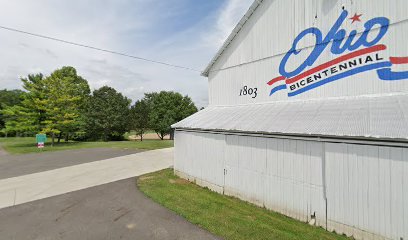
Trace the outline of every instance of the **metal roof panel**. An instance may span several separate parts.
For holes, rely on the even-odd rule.
[[[391,96],[361,97],[355,98],[314,100],[306,101],[280,102],[261,104],[230,106],[211,106],[173,125],[172,128],[200,129],[205,130],[216,130],[258,132],[276,134],[326,135],[332,136],[383,138],[408,139],[408,95],[395,95]]]

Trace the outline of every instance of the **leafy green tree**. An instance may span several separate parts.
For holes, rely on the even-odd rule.
[[[5,129],[3,130],[6,134],[15,132],[16,134],[28,132],[37,132],[41,130],[41,121],[44,120],[44,113],[41,109],[41,103],[40,103],[43,98],[43,91],[44,87],[42,83],[43,79],[44,79],[42,74],[37,74],[33,75],[29,74],[27,78],[20,78],[23,83],[23,88],[27,91],[21,94],[21,102],[17,105],[12,105],[6,106],[2,112],[5,122]]]
[[[131,130],[135,130],[136,131],[136,135],[140,136],[140,140],[143,141],[143,134],[145,133],[149,126],[149,119],[150,109],[148,104],[146,100],[142,99],[143,100],[139,100],[131,107],[129,117],[129,126]]]
[[[0,105],[4,105],[9,106],[19,105],[21,103],[24,92],[22,90],[14,89],[16,90],[12,90],[2,89],[4,90],[0,90]]]
[[[47,120],[46,119],[46,109],[44,105],[44,101],[46,98],[45,91],[44,78],[43,74],[40,73],[36,74],[29,74],[27,78],[20,78],[23,83],[23,87],[26,91],[23,97],[22,106],[24,107],[25,117],[29,117],[31,119],[27,119],[26,124],[31,124],[31,126],[25,126],[32,128],[34,132],[38,132],[42,130],[44,126],[43,121]]]
[[[23,133],[30,132],[30,133],[34,132],[38,130],[36,127],[35,122],[36,116],[34,116],[35,113],[24,107],[19,105],[13,105],[15,106],[10,106],[1,111],[4,116],[5,122],[5,127],[4,131],[6,135],[9,133]]]
[[[20,90],[11,90],[3,89],[5,90],[0,90],[0,130],[4,128],[5,126],[5,118],[2,113],[1,110],[5,109],[5,108],[17,105],[20,105],[23,98],[23,96],[24,92]]]
[[[192,101],[190,97],[186,96],[183,96],[179,93],[171,91],[162,91],[158,93],[149,93],[145,94],[145,99],[149,105],[150,109],[150,125],[151,127],[163,141],[164,136],[170,134],[170,138],[173,139],[171,125],[197,112],[197,108]]]
[[[88,134],[93,138],[102,138],[104,141],[122,139],[124,134],[128,129],[128,125],[129,109],[131,101],[113,88],[106,86],[104,86],[99,89],[95,90],[89,101],[86,114]]]
[[[55,137],[58,133],[58,143],[65,132],[67,140],[69,133],[74,133],[82,130],[83,122],[84,118],[80,115],[84,113],[86,104],[90,93],[90,89],[87,81],[80,76],[78,76],[75,68],[67,66],[55,71],[43,81],[44,87],[44,94],[45,98],[41,99],[39,104],[45,112],[45,118],[42,122],[44,125],[43,132],[50,133],[52,136],[52,144],[54,144]]]

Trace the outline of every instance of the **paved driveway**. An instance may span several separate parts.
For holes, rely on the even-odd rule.
[[[116,181],[142,175],[143,174],[156,171],[170,167],[173,163],[173,148],[154,150],[98,161],[71,166],[48,171],[41,172],[10,178],[0,180],[0,208],[16,205],[49,197]]]
[[[0,144],[0,160],[5,156],[9,155],[8,154],[2,147]]]
[[[28,174],[50,170],[85,163],[102,160],[141,152],[143,150],[133,150],[110,148],[102,148],[86,149],[70,150],[51,152],[16,155],[8,155],[4,150],[3,152],[0,145],[0,179],[8,178]]]
[[[134,240],[155,239],[165,240],[170,239],[198,240],[203,239],[217,239],[213,235],[188,222],[179,216],[155,203],[143,195],[136,187],[135,179],[131,178],[107,184],[36,201],[6,208],[0,210],[0,239],[31,240],[55,239],[74,240],[85,239],[90,240],[121,239],[130,239]]]

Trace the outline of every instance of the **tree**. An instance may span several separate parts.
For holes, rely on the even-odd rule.
[[[6,127],[5,131],[28,132],[26,131],[51,133],[52,137],[52,144],[54,144],[55,134],[59,134],[58,141],[60,141],[62,134],[66,132],[66,140],[69,133],[79,131],[83,125],[83,117],[81,113],[85,110],[85,105],[90,93],[89,85],[86,80],[77,75],[75,68],[71,67],[64,67],[53,72],[50,76],[45,78],[42,74],[28,75],[28,78],[20,78],[23,83],[23,88],[27,91],[22,96],[21,106],[10,106],[5,108],[2,112],[6,121]]]
[[[173,139],[174,137],[172,133],[171,125],[197,112],[197,109],[189,96],[183,96],[179,93],[174,92],[170,91],[162,91],[159,93],[149,93],[145,94],[145,99],[149,105],[150,109],[150,125],[151,127],[163,141],[164,136],[170,134],[170,139]]]
[[[128,129],[129,108],[131,101],[113,88],[106,86],[104,86],[99,89],[94,91],[91,97],[88,105],[86,114],[88,134],[90,134],[92,138],[102,138],[104,141],[122,139],[124,134]]]
[[[11,132],[16,134],[21,133],[30,132],[34,132],[37,130],[35,126],[35,116],[33,116],[33,112],[26,108],[22,106],[16,105],[12,106],[10,106],[1,111],[4,115],[5,123],[5,128],[3,131],[6,135]]]
[[[131,107],[129,117],[129,128],[136,131],[136,135],[140,135],[140,140],[143,141],[143,135],[148,128],[149,126],[149,119],[150,109],[148,104],[146,100],[142,99],[143,100],[139,100]]]
[[[40,73],[36,74],[29,74],[27,78],[20,78],[23,83],[23,87],[26,91],[23,97],[22,105],[24,108],[25,116],[31,118],[25,122],[27,124],[31,124],[32,131],[38,132],[42,130],[44,126],[43,121],[47,120],[46,119],[46,109],[44,105],[44,101],[46,97],[45,93],[44,76]],[[28,125],[25,127],[29,127]]]
[[[25,93],[21,90],[15,89],[16,90],[11,90],[3,89],[5,90],[0,90],[0,105],[12,106],[20,104],[22,100],[22,95]]]
[[[11,90],[3,89],[5,90],[0,90],[0,130],[4,128],[5,126],[5,116],[3,115],[1,110],[5,109],[5,108],[17,105],[20,105],[23,98],[23,96],[24,92],[20,90]]]
[[[44,87],[42,83],[44,79],[42,74],[37,74],[33,75],[29,74],[27,78],[20,78],[23,83],[23,87],[27,92],[20,93],[21,99],[19,104],[6,106],[2,112],[5,122],[5,129],[3,130],[6,134],[15,132],[17,134],[27,132],[37,132],[41,130],[41,121],[45,118],[42,118],[43,114],[43,110],[41,110],[40,103],[43,98],[43,91]]]
[[[80,76],[78,76],[75,68],[71,67],[63,67],[55,71],[43,81],[45,98],[41,100],[39,104],[45,112],[45,120],[41,121],[45,125],[42,131],[47,133],[51,133],[52,137],[52,144],[54,144],[55,135],[58,134],[58,143],[65,132],[67,140],[69,133],[73,133],[81,130],[83,118],[81,116],[85,110],[86,103],[89,97],[90,89],[87,81]]]

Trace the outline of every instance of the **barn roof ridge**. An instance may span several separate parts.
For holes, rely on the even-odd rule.
[[[235,38],[246,23],[253,14],[255,11],[263,1],[264,0],[255,0],[241,19],[232,31],[231,33],[225,41],[222,46],[217,52],[210,62],[201,74],[202,76],[207,77],[210,71],[210,70],[218,59],[228,47],[229,45]]]

